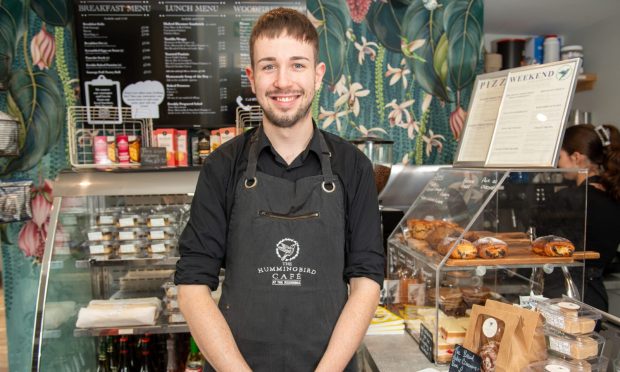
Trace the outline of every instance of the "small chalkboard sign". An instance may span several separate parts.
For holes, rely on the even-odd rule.
[[[166,152],[166,148],[162,147],[142,147],[141,150],[141,164],[144,166],[166,166],[167,164]]]
[[[420,334],[419,347],[420,351],[424,354],[431,363],[434,363],[434,345],[433,336],[431,332],[421,323],[420,330]]]
[[[449,369],[449,372],[477,372],[481,371],[482,358],[476,354],[460,345],[456,345]]]

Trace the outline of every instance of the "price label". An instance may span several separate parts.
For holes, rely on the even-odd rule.
[[[102,245],[91,245],[90,247],[89,245],[90,254],[102,254],[106,251],[104,251],[104,246]]]
[[[102,240],[103,236],[101,232],[89,232],[88,235],[89,240],[94,241],[98,241]]]
[[[136,252],[136,248],[135,244],[122,244],[124,245],[120,245],[120,253],[134,253]]]
[[[159,244],[152,244],[151,247],[151,252],[156,253],[166,252],[165,251],[166,249],[165,244],[161,243],[157,243]]]
[[[134,226],[134,219],[132,218],[120,218],[119,221],[119,225],[122,227],[129,227]]]
[[[135,235],[133,231],[120,231],[119,234],[119,240],[133,240]]]
[[[163,239],[165,238],[165,235],[163,230],[156,230],[150,232],[150,237],[152,240]]]
[[[149,221],[151,221],[151,226],[156,227],[161,227],[165,226],[165,222],[164,218],[153,218]]]

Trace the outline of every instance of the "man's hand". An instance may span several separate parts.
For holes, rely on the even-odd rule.
[[[178,300],[180,309],[188,324],[192,335],[203,354],[212,367],[218,371],[251,371],[240,352],[236,344],[231,331],[225,319],[212,298],[210,289],[205,285],[178,285]]]
[[[380,289],[379,284],[372,280],[364,277],[350,279],[350,295],[340,316],[330,339],[327,349],[316,370],[317,372],[326,371],[330,372],[343,370],[356,352],[364,337],[379,301]]]

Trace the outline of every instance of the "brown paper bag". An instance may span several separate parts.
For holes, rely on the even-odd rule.
[[[463,346],[468,349],[479,354],[483,359],[482,371],[487,372],[494,371],[498,372],[519,371],[530,363],[536,361],[546,359],[546,349],[544,335],[536,330],[538,326],[542,325],[540,315],[536,312],[490,300],[487,301],[485,306],[473,305],[470,322]]]

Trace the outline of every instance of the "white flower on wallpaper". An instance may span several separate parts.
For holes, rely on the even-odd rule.
[[[316,30],[319,31],[320,28],[325,25],[326,22],[324,20],[320,20],[315,17],[314,16],[311,12],[307,12],[306,14],[308,18],[311,22]]]
[[[393,109],[388,115],[388,120],[391,127],[401,124],[411,122],[412,120],[411,114],[407,108],[413,105],[416,100],[408,100],[401,103],[400,104],[396,102],[396,99],[394,99],[384,107]]]
[[[434,134],[432,129],[428,129],[428,135],[424,135],[422,138],[426,145],[425,150],[426,156],[430,156],[432,151],[433,147],[437,147],[437,152],[441,153],[443,146],[442,140],[446,140],[444,136],[439,134]]]
[[[340,96],[335,103],[336,108],[343,106],[344,104],[348,104],[348,108],[357,117],[360,112],[360,107],[359,98],[368,96],[370,92],[369,90],[364,88],[360,83],[356,82],[352,84],[347,88],[340,83],[343,81],[344,75],[336,85],[336,91]]]
[[[355,48],[359,51],[358,56],[358,62],[361,66],[364,62],[366,55],[369,55],[371,60],[374,61],[376,57],[378,45],[377,43],[367,41],[366,37],[361,36],[362,43],[354,42]]]
[[[414,139],[415,135],[420,133],[420,124],[419,122],[412,119],[404,123],[401,123],[395,125],[402,128],[403,128],[407,130],[407,134],[409,139]]]
[[[426,43],[426,39],[417,39],[410,42],[403,38],[401,41],[401,50],[404,55],[409,58],[416,58],[426,63],[426,61],[417,55],[415,51],[421,47]]]
[[[374,132],[379,132],[387,135],[387,131],[382,128],[378,127],[376,127],[368,129],[363,125],[358,125],[357,129],[363,136],[370,137],[374,136]]]
[[[389,82],[389,85],[392,86],[400,80],[402,80],[403,89],[406,89],[408,85],[407,75],[411,73],[410,69],[407,68],[407,64],[405,59],[403,58],[400,63],[400,67],[392,67],[388,62],[387,66],[387,70],[384,77],[388,77],[392,76]]]
[[[339,133],[342,130],[340,118],[347,115],[349,111],[328,111],[321,107],[320,108],[320,113],[318,117],[319,121],[323,120],[322,129],[327,129],[334,122]]]

